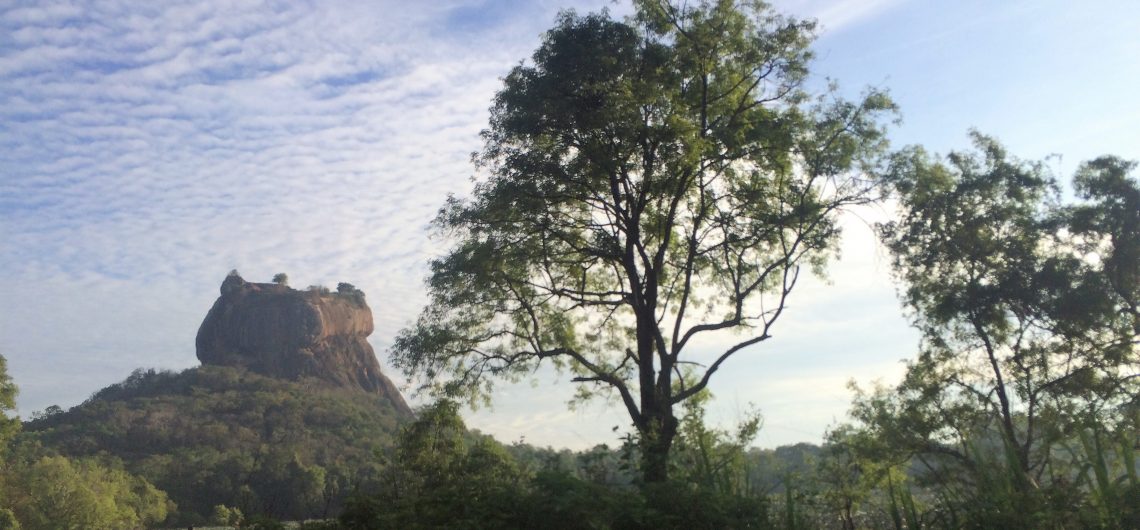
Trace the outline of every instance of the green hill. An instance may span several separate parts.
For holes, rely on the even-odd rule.
[[[292,520],[324,517],[338,513],[346,498],[355,488],[371,489],[380,477],[383,450],[390,447],[401,421],[409,417],[382,396],[332,386],[312,378],[295,382],[267,377],[233,367],[203,366],[178,373],[139,369],[122,382],[99,391],[82,404],[64,412],[55,407],[24,425],[25,430],[36,434],[44,445],[69,456],[111,456],[122,460],[126,470],[142,476],[167,493],[178,506],[178,513],[169,521],[173,524],[201,524],[221,505],[240,509],[247,514],[262,514]]]

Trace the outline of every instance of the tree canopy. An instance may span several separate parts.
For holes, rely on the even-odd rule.
[[[994,139],[973,132],[974,152],[954,152],[942,160],[914,147],[895,154],[887,176],[898,197],[899,218],[880,227],[883,240],[891,251],[905,306],[923,338],[898,387],[858,395],[852,413],[859,426],[839,437],[880,461],[901,463],[915,457],[925,466],[928,479],[942,486],[943,500],[988,526],[1037,527],[1047,522],[1065,527],[1083,508],[1049,504],[1049,498],[1081,499],[1080,487],[1099,493],[1105,521],[1125,503],[1112,492],[1136,485],[1134,459],[1135,432],[1140,419],[1140,371],[1136,251],[1140,244],[1140,185],[1127,175],[1136,165],[1108,156],[1082,164],[1073,181],[1078,201],[1068,205],[1046,164],[1015,159]],[[1092,468],[1098,469],[1103,485],[1072,485]],[[1114,465],[1121,465],[1133,485],[1108,479]]]
[[[468,198],[451,197],[435,219],[436,228],[455,242],[449,253],[431,263],[429,303],[414,326],[400,333],[393,348],[393,362],[437,391],[453,396],[486,397],[495,378],[513,379],[528,374],[544,361],[571,371],[581,399],[602,393],[621,400],[641,438],[645,480],[664,481],[666,456],[679,427],[673,407],[698,394],[731,356],[770,338],[804,265],[823,266],[839,238],[838,215],[845,208],[873,200],[876,188],[861,170],[871,167],[885,146],[881,121],[895,109],[887,95],[873,91],[857,102],[844,101],[831,91],[813,98],[803,89],[815,24],[778,15],[762,2],[705,2],[681,4],[647,0],[636,2],[636,15],[622,22],[607,15],[563,13],[528,63],[512,69],[493,103],[484,149],[474,158],[487,175]]]
[[[106,455],[89,458],[70,458],[56,454],[44,448],[32,437],[20,435],[21,425],[18,418],[7,418],[7,411],[14,409],[17,388],[7,374],[6,359],[0,354],[0,529],[42,529],[75,528],[106,529],[143,528],[163,521],[174,508],[167,495],[142,477],[131,474],[122,468],[121,461]]]
[[[18,418],[10,418],[6,415],[11,411],[15,410],[16,404],[17,388],[7,373],[7,362],[4,356],[0,354],[0,456],[2,456],[3,448],[7,441],[20,428],[20,423]]]

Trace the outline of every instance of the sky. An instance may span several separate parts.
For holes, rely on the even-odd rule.
[[[561,8],[628,14],[629,5],[601,0],[268,1],[204,0],[158,2],[11,0],[0,2],[0,350],[20,391],[17,413],[25,417],[52,404],[70,408],[139,367],[177,370],[196,366],[194,335],[231,268],[255,282],[285,271],[295,287],[351,282],[366,293],[377,325],[370,340],[385,371],[401,387],[407,380],[386,362],[392,337],[415,318],[425,301],[426,262],[447,247],[427,226],[449,193],[469,193],[475,171],[469,161],[501,77],[531,54]],[[1080,162],[1105,153],[1140,160],[1140,38],[1133,27],[1140,14],[1138,2],[1043,0],[1027,1],[777,0],[777,11],[821,22],[810,86],[821,87],[833,79],[852,98],[870,86],[888,89],[901,108],[902,121],[889,132],[894,148],[918,143],[937,153],[967,149],[970,127],[997,137],[1018,157],[1044,160],[1065,180]],[[712,380],[711,420],[726,426],[755,406],[766,419],[756,443],[764,448],[805,441],[818,443],[829,426],[843,421],[851,396],[845,383],[895,382],[918,341],[897,300],[887,258],[868,226],[890,215],[885,205],[846,217],[841,259],[831,264],[827,278],[801,282],[771,340],[736,355]],[[566,376],[540,370],[531,381],[497,387],[493,407],[466,412],[468,424],[503,440],[579,449],[617,441],[630,425],[619,404],[599,402],[568,410],[573,388]]]

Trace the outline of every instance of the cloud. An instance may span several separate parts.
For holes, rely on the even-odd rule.
[[[20,408],[26,412],[61,400],[70,405],[84,395],[49,395],[53,381],[89,374],[88,393],[142,365],[193,365],[192,335],[226,271],[236,266],[253,279],[285,270],[298,282],[333,284],[346,279],[367,290],[376,309],[381,344],[416,313],[424,264],[432,246],[424,228],[445,195],[469,187],[467,154],[476,148],[496,79],[535,44],[537,33],[494,52],[437,41],[425,29],[446,13],[439,9],[394,9],[395,5],[199,2],[166,3],[141,9],[134,3],[99,2],[16,7],[0,14],[0,30],[11,36],[0,44],[0,145],[6,147],[0,203],[6,251],[0,258],[6,324],[0,345],[24,391]]]
[[[0,160],[0,228],[5,252],[0,253],[0,348],[21,391],[19,405],[23,415],[51,404],[72,405],[141,366],[177,369],[195,365],[193,338],[227,271],[237,267],[248,280],[265,280],[286,271],[295,285],[352,283],[366,291],[377,325],[372,341],[381,356],[398,330],[413,319],[423,305],[425,264],[444,242],[431,238],[426,227],[448,193],[465,193],[471,188],[469,154],[480,147],[478,136],[500,77],[532,52],[560,7],[558,2],[448,1],[415,4],[388,2],[177,1],[153,3],[102,1],[23,2],[0,12]],[[494,415],[474,414],[471,422],[508,440],[524,435],[536,443],[582,447],[613,440],[612,426],[628,424],[621,410],[593,404],[586,412],[564,412],[572,386],[550,375],[559,392],[510,386]],[[755,399],[748,382],[728,379],[725,394]],[[769,356],[789,353],[783,341],[751,358],[766,367]],[[578,3],[579,13],[612,5],[605,0]],[[810,337],[809,322],[793,334]]]
[[[801,16],[815,19],[821,24],[823,32],[838,32],[867,21],[903,3],[903,0],[789,0],[779,3],[779,7]]]
[[[902,0],[843,0],[829,4],[823,8],[817,16],[823,25],[825,31],[838,31],[865,21],[874,17],[902,3]]]
[[[298,285],[351,282],[368,292],[378,327],[373,339],[379,350],[420,310],[426,260],[439,251],[426,226],[448,193],[463,193],[470,188],[468,154],[479,147],[478,136],[500,76],[532,51],[559,7],[553,2],[512,4],[453,1],[409,6],[395,2],[162,2],[25,2],[0,11],[0,132],[0,173],[0,219],[7,251],[0,255],[3,325],[0,347],[23,390],[20,402],[23,413],[54,403],[69,405],[138,366],[182,367],[194,364],[192,337],[226,272],[236,267],[253,280],[286,270]],[[470,14],[495,14],[472,22],[468,32],[451,31]],[[51,382],[88,379],[65,395]]]

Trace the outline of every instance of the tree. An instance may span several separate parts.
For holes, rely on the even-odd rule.
[[[0,486],[0,495],[23,528],[34,529],[79,528],[104,529],[135,528],[151,527],[163,521],[174,507],[165,494],[144,479],[126,472],[114,462],[102,462],[92,458],[72,459],[61,456],[37,456],[38,448],[30,447],[30,461],[21,460],[9,464]]]
[[[886,527],[886,521],[872,516],[875,492],[890,488],[891,484],[901,482],[906,479],[899,462],[893,461],[883,453],[880,442],[865,431],[849,425],[841,425],[825,434],[825,442],[810,474],[812,488],[816,493],[822,512],[831,517],[837,514],[842,530],[853,530],[860,528]]]
[[[350,502],[339,518],[342,525],[348,528],[510,528],[528,527],[513,520],[519,517],[523,474],[505,449],[489,437],[468,432],[454,402],[443,400],[419,409],[416,420],[402,428],[388,468],[385,483],[373,496],[358,496]]]
[[[238,526],[243,519],[243,515],[240,509],[219,504],[215,506],[211,519],[212,523],[222,526]]]
[[[5,458],[9,439],[19,431],[21,425],[18,418],[11,418],[7,416],[8,412],[14,410],[16,406],[15,399],[19,390],[7,373],[7,362],[4,356],[0,354],[0,469],[5,468]],[[4,506],[6,498],[0,493],[0,530],[16,529],[20,528],[20,524],[11,510]],[[4,486],[3,480],[0,480],[0,492]]]
[[[357,305],[361,306],[365,305],[365,293],[350,283],[344,282],[340,282],[337,286],[337,294],[341,296],[346,297],[353,301]]]
[[[1086,255],[1096,255],[1099,265],[1097,272],[1102,282],[1100,291],[1106,303],[1102,307],[1107,310],[1100,314],[1110,322],[1101,327],[1114,331],[1109,340],[1125,339],[1118,344],[1123,347],[1135,346],[1140,335],[1140,184],[1128,174],[1136,168],[1137,163],[1109,155],[1082,164],[1074,178],[1074,186],[1079,197],[1087,202],[1070,207],[1063,212],[1070,231],[1077,241],[1076,250]]]
[[[929,425],[976,435],[994,419],[1005,442],[1012,444],[1022,473],[1038,470],[1049,454],[1032,455],[1044,433],[1038,422],[1045,417],[1074,420],[1073,411],[1111,406],[1135,392],[1123,392],[1136,365],[1135,293],[1136,261],[1127,258],[1139,245],[1137,212],[1127,212],[1129,196],[1135,209],[1137,186],[1119,174],[1109,177],[1086,165],[1076,179],[1078,191],[1102,202],[1062,208],[1056,185],[1041,163],[1022,162],[1008,155],[994,139],[972,133],[979,154],[953,153],[947,167],[916,148],[896,157],[889,178],[895,185],[903,212],[902,219],[883,226],[883,238],[892,251],[896,273],[906,285],[904,300],[924,338],[920,357],[910,365],[899,395],[915,397],[913,404],[943,417]]]
[[[1056,507],[1043,488],[1066,488],[1084,458],[1103,458],[1071,450],[1074,439],[1110,430],[1133,429],[1140,386],[1140,359],[1137,355],[1136,283],[1140,240],[1140,186],[1125,175],[1134,166],[1109,156],[1083,165],[1074,180],[1082,203],[1063,206],[1057,184],[1043,163],[1021,161],[1008,154],[996,140],[973,132],[974,152],[954,152],[942,161],[915,147],[896,154],[887,176],[897,195],[901,217],[881,227],[882,238],[892,252],[895,272],[904,285],[902,298],[922,336],[918,358],[909,363],[903,381],[896,387],[858,395],[852,414],[896,462],[915,456],[930,470],[930,480],[955,493],[946,495],[991,526],[1037,526]],[[1014,518],[997,524],[997,515]],[[1064,448],[1067,458],[1055,457]],[[1078,460],[1067,469],[1065,460]]]
[[[20,523],[11,510],[6,508],[0,508],[0,530],[19,530],[21,527]]]
[[[931,423],[949,430],[976,431],[993,418],[998,419],[1003,438],[1016,446],[1023,474],[1028,471],[1036,408],[1042,401],[1034,389],[1051,378],[1050,339],[1042,330],[1044,315],[1031,302],[1045,278],[1035,273],[1043,270],[1042,237],[1048,235],[1046,204],[1056,193],[1056,186],[1041,164],[1025,164],[1008,157],[997,142],[976,133],[972,136],[983,157],[958,152],[949,156],[950,168],[930,159],[920,148],[897,155],[891,170],[903,211],[902,219],[882,226],[882,237],[893,254],[896,273],[906,286],[904,300],[924,338],[919,359],[909,366],[903,394],[939,399],[923,405],[940,411],[944,417]],[[1028,398],[1030,416],[1024,433],[1017,426],[1017,397]],[[968,356],[979,362],[961,362]]]
[[[778,16],[761,2],[706,1],[678,6],[660,1],[637,0],[635,17],[622,23],[605,14],[562,14],[528,64],[514,67],[495,98],[482,152],[475,155],[477,166],[489,171],[469,199],[449,198],[434,225],[456,242],[448,254],[430,263],[430,302],[413,327],[400,332],[392,350],[393,363],[440,393],[486,400],[494,378],[515,379],[548,362],[571,371],[581,399],[600,393],[620,400],[640,435],[644,479],[651,482],[667,479],[667,456],[679,426],[673,408],[701,392],[730,357],[769,338],[804,265],[823,266],[839,235],[836,216],[846,207],[871,201],[874,186],[860,174],[885,147],[880,118],[894,109],[887,95],[874,91],[855,104],[827,93],[812,102],[803,89],[815,24]],[[681,366],[694,368],[692,378],[681,377]],[[725,345],[711,355],[709,344]]]
[[[709,427],[705,420],[705,407],[712,398],[711,393],[705,391],[682,403],[683,416],[673,457],[683,481],[705,489],[718,495],[742,497],[757,495],[748,482],[745,462],[747,446],[752,443],[760,429],[762,422],[759,412],[753,410],[746,413],[732,432]]]
[[[9,418],[7,415],[9,411],[15,410],[16,404],[15,400],[18,392],[18,389],[7,373],[7,362],[4,356],[0,354],[0,456],[2,454],[7,442],[20,428],[20,423],[18,418]]]
[[[272,282],[279,285],[286,286],[288,285],[288,277],[286,273],[277,273],[272,277]]]

